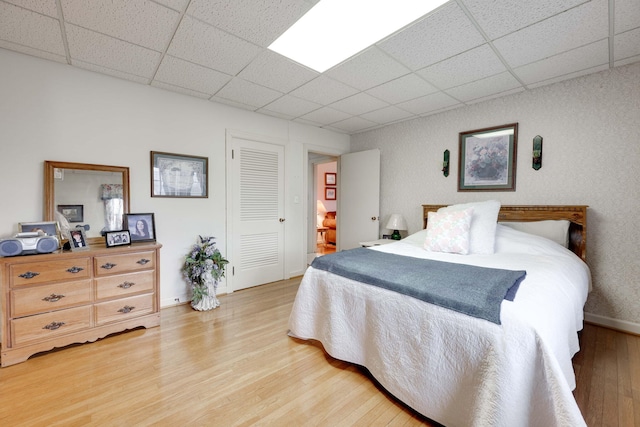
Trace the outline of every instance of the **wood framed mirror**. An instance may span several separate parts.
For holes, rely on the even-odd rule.
[[[129,167],[50,161],[44,161],[44,221],[66,221],[71,229],[76,228],[84,228],[88,244],[104,244],[103,232],[122,229],[122,219],[124,214],[129,212]],[[68,238],[63,229],[63,239]]]

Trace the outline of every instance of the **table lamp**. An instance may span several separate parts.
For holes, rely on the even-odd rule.
[[[317,200],[316,212],[317,218],[317,223],[318,227],[321,227],[323,222],[324,217],[327,211],[327,210],[322,201],[321,200]]]
[[[393,230],[391,237],[391,239],[398,240],[402,239],[399,230],[407,230],[407,226],[405,221],[401,214],[392,214],[389,219],[385,228]]]

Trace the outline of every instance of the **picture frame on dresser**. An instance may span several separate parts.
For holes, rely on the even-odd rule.
[[[139,242],[152,242],[156,241],[156,234],[154,213],[130,213],[124,214],[123,223],[123,229],[130,231],[130,238],[132,243]]]
[[[20,233],[29,233],[42,232],[49,236],[53,236],[57,238],[58,242],[61,242],[62,238],[60,228],[58,222],[54,221],[42,221],[38,222],[21,222],[17,225]]]
[[[107,248],[119,246],[130,245],[131,241],[130,230],[119,230],[117,231],[109,231],[105,233],[105,243]]]
[[[87,250],[89,246],[87,242],[85,232],[83,228],[77,228],[69,230],[69,239],[70,247],[72,251],[80,251]]]

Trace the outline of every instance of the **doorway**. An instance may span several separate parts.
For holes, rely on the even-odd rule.
[[[309,231],[307,251],[307,264],[310,264],[315,257],[335,252],[337,244],[337,215],[338,211],[337,200],[338,166],[337,157],[320,153],[308,152],[309,186],[308,190],[309,214],[308,222],[310,226]]]

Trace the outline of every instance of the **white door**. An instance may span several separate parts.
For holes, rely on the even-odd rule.
[[[337,230],[337,248],[342,251],[360,246],[359,242],[375,240],[379,239],[379,209],[380,187],[380,153],[379,149],[345,154],[339,158],[338,199]]]
[[[230,165],[231,169],[230,198],[230,209],[228,213],[230,265],[228,271],[230,286],[230,291],[237,290],[284,279],[284,146],[230,134],[229,138],[231,153]]]

